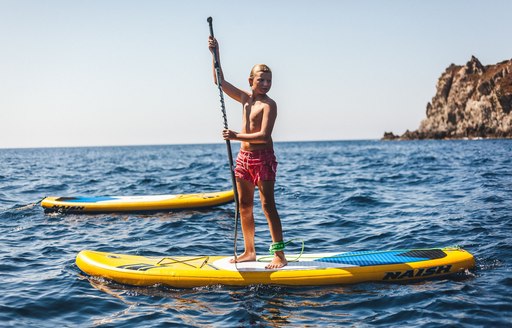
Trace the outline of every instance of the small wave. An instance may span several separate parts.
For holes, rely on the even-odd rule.
[[[37,189],[38,192],[43,193],[53,193],[66,190],[70,187],[69,186],[67,183],[58,183],[56,184],[51,184],[40,186],[36,186],[35,189]],[[33,192],[33,190],[29,191],[32,192]]]
[[[132,172],[132,170],[126,167],[122,166],[118,166],[116,167],[107,173],[107,175],[116,174],[120,174]]]
[[[424,163],[422,164],[429,163],[437,162],[438,158],[434,156],[418,156],[418,157],[411,158],[413,162],[419,164]]]
[[[480,174],[481,177],[487,179],[492,179],[497,178],[503,175],[504,175],[504,173],[490,172],[485,172]]]
[[[367,194],[356,194],[348,197],[342,201],[342,203],[355,206],[378,206],[384,204],[375,197],[371,195]]]
[[[501,197],[497,195],[494,195],[486,197],[483,198],[483,202],[486,203],[499,204],[504,202],[504,199]]]
[[[476,258],[477,268],[479,270],[485,271],[489,270],[493,270],[502,266],[503,264],[504,263],[500,260],[495,258]]]
[[[158,183],[159,181],[158,179],[150,177],[146,177],[141,179],[136,183],[143,185],[153,185]]]

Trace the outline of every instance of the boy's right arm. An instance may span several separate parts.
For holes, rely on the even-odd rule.
[[[224,92],[233,99],[243,104],[249,96],[246,92],[237,88],[228,82],[223,79],[222,78],[222,83],[221,85]]]
[[[225,80],[220,62],[220,54],[218,44],[216,39],[209,36],[209,48],[214,56],[216,52],[219,67],[222,90],[229,96],[233,99],[241,103],[244,103],[249,95],[245,92],[237,88]],[[217,76],[215,70],[215,64],[213,60],[214,83],[218,85]]]

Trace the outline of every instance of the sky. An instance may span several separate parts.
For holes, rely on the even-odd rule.
[[[217,87],[213,83],[210,52],[207,47],[208,30],[207,17],[212,15],[215,35],[219,42],[225,79],[240,88],[249,90],[248,76],[253,64],[266,63],[273,70],[273,85],[268,95],[277,102],[278,116],[273,133],[273,141],[347,140],[380,139],[388,130],[398,134],[417,129],[425,114],[427,104],[435,94],[437,79],[450,64],[464,65],[474,54],[485,66],[512,58],[512,45],[510,41],[512,1],[439,0],[279,1],[87,0],[0,0],[0,148],[55,147],[221,143],[223,122]],[[229,128],[239,131],[241,122],[241,105],[225,96]]]

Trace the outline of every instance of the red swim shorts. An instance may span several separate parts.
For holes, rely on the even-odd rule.
[[[241,150],[240,151],[236,160],[235,177],[252,182],[256,187],[259,181],[276,181],[277,163],[273,149],[264,149],[262,150],[249,151]]]

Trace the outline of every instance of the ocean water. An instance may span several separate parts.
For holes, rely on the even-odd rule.
[[[181,289],[159,286],[145,288],[125,286],[100,279],[87,278],[74,264],[75,255],[82,249],[149,255],[194,255],[231,254],[233,249],[234,203],[206,210],[171,211],[147,214],[102,214],[88,215],[45,213],[37,203],[45,196],[90,196],[167,194],[225,190],[231,186],[225,144],[121,147],[31,149],[2,149],[0,155],[0,327],[164,327],[173,326],[210,327],[253,326],[278,327],[316,326],[383,327],[400,326],[423,327],[512,327],[512,140],[480,140],[475,141],[405,141],[401,142],[357,141],[277,143],[275,147],[279,163],[276,197],[286,239],[303,239],[307,252],[326,252],[434,247],[459,245],[475,255],[477,263],[476,269],[460,277],[401,284],[370,283],[316,287],[251,286],[247,287],[212,286],[192,289]],[[255,207],[257,252],[267,252],[271,236],[259,205]],[[238,250],[244,247],[239,233]]]

